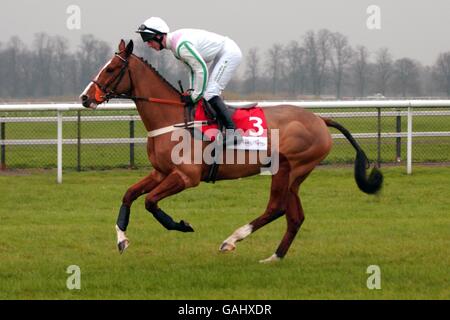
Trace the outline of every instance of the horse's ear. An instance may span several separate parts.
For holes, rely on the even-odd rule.
[[[121,52],[125,50],[125,42],[122,38],[119,44],[118,51]]]
[[[126,47],[126,50],[125,48],[127,56],[131,55],[133,51],[134,47],[134,45],[133,40],[130,40]]]

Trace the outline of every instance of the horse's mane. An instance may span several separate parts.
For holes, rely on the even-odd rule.
[[[142,62],[143,62],[146,67],[148,68],[154,73],[165,83],[179,94],[181,94],[179,90],[174,86],[160,74],[149,62],[142,57],[137,56],[133,54],[133,56],[134,56]]]

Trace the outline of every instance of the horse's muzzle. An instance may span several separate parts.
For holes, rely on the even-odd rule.
[[[81,95],[80,97],[82,104],[84,107],[92,109],[96,109],[98,104],[93,101],[86,95]]]

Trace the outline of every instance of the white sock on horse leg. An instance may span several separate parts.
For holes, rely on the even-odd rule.
[[[251,224],[246,224],[238,229],[228,238],[223,242],[229,243],[234,245],[236,242],[242,240],[250,234],[252,233],[253,227]]]
[[[125,240],[129,240],[128,239],[125,234],[125,232],[123,232],[116,224],[115,229],[116,227],[117,237],[117,243],[119,243]]]

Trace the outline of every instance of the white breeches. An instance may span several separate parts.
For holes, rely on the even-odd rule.
[[[227,38],[221,51],[217,56],[209,68],[209,77],[206,89],[204,95],[204,99],[208,100],[215,96],[220,96],[222,92],[235,73],[241,62],[242,58],[242,54],[240,49],[236,43],[232,39]]]

